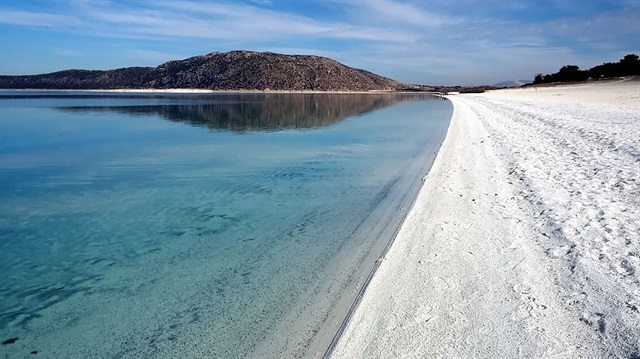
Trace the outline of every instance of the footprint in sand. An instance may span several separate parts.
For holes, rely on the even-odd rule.
[[[566,245],[564,246],[560,246],[553,249],[549,251],[551,257],[556,258],[558,258],[566,256],[572,252],[574,246],[570,246]]]
[[[385,330],[390,332],[391,331],[395,330],[399,325],[398,323],[398,319],[397,315],[393,314],[391,314],[391,316],[385,328]]]
[[[513,286],[513,290],[517,293],[522,294],[529,294],[531,291],[531,287],[526,285],[522,283],[518,283]]]
[[[418,308],[415,315],[414,320],[416,324],[420,324],[429,322],[430,321],[438,315],[433,314],[432,312],[433,308],[427,305],[423,305]]]
[[[543,311],[547,309],[547,306],[539,302],[537,298],[531,295],[532,288],[525,284],[521,283],[517,283],[513,288],[516,293],[520,294],[520,300],[523,302],[513,314],[511,318],[516,321],[520,320],[524,320],[530,318],[534,318],[544,316]]]
[[[604,315],[601,313],[584,313],[579,320],[583,322],[594,328],[594,329],[603,334],[605,333],[606,329],[606,323]]]
[[[571,294],[571,297],[565,301],[565,304],[566,308],[570,308],[575,306],[580,303],[581,303],[587,298],[587,294],[584,292],[580,293],[575,293]]]
[[[616,264],[615,269],[618,274],[624,277],[633,275],[635,272],[635,270],[631,264],[625,259]]]

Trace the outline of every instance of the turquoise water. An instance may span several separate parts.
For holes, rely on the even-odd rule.
[[[450,102],[416,94],[315,95],[148,95],[4,92],[0,94],[0,272],[0,340],[19,338],[0,347],[0,356],[25,357],[35,350],[39,358],[136,358],[149,357],[184,358],[289,357],[311,356],[321,351],[371,262],[397,226],[446,132],[452,109]]]

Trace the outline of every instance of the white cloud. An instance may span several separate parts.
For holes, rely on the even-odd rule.
[[[313,38],[353,39],[374,41],[407,42],[414,41],[416,36],[407,31],[392,31],[383,27],[354,25],[345,23],[319,21],[306,16],[274,11],[247,5],[219,4],[212,6],[206,4],[188,1],[164,1],[157,4],[161,7],[198,14],[198,21],[205,24],[214,25],[210,32],[198,31],[198,33],[207,33],[211,38],[253,40],[298,38],[302,37]],[[222,29],[228,30],[221,33]],[[202,15],[210,15],[206,17]]]
[[[324,55],[336,59],[354,67],[363,68],[407,82],[438,83],[492,83],[508,79],[529,78],[536,72],[550,72],[572,61],[585,69],[603,61],[615,61],[622,52],[637,52],[640,41],[640,3],[636,0],[617,2],[606,12],[593,10],[602,4],[592,3],[582,6],[583,2],[562,0],[561,4],[547,3],[548,9],[540,9],[540,2],[525,0],[504,1],[394,0],[316,0],[309,5],[326,13],[297,12],[290,7],[279,8],[277,1],[261,0],[204,2],[192,0],[139,0],[133,1],[99,0],[62,0],[49,3],[41,12],[28,12],[29,6],[10,6],[1,3],[0,22],[13,26],[37,27],[44,31],[54,28],[59,32],[122,39],[123,48],[136,48],[128,40],[146,40],[142,50],[128,51],[126,57],[143,60],[150,64],[220,50],[241,49]],[[64,54],[61,48],[59,56],[73,56],[73,50]]]
[[[83,56],[83,53],[79,51],[67,48],[61,48],[57,47],[51,49],[54,54],[59,56],[66,57],[79,57]]]
[[[62,30],[97,36],[131,38],[149,38],[161,40],[168,40],[180,38],[205,39],[213,39],[228,42],[262,42],[266,40],[281,41],[285,39],[329,39],[356,40],[380,42],[412,42],[417,40],[417,35],[407,29],[378,26],[374,23],[356,24],[341,22],[316,20],[307,16],[274,10],[247,4],[225,3],[208,4],[192,1],[172,1],[137,1],[131,4],[108,1],[73,1],[63,9],[67,15],[21,11],[3,10],[0,21],[8,24],[25,26],[54,27]]]
[[[456,22],[453,18],[443,15],[430,12],[423,8],[409,3],[390,0],[378,0],[374,1],[365,1],[352,3],[353,6],[359,7],[359,11],[366,11],[365,16],[369,18],[373,15],[378,21],[391,22],[401,25],[409,24],[413,25],[431,27],[439,26]],[[429,3],[423,2],[423,5]]]
[[[82,24],[78,19],[69,16],[56,14],[36,12],[15,11],[9,10],[0,11],[0,23],[26,26],[47,27],[67,27],[78,26]]]

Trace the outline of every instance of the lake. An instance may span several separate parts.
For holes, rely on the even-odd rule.
[[[0,270],[4,275],[0,287],[0,340],[16,339],[0,347],[1,356],[51,358],[238,358],[321,357],[374,266],[406,214],[445,135],[452,113],[451,102],[422,94],[184,94],[72,92],[1,92],[0,97]]]

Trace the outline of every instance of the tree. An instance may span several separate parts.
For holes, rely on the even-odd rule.
[[[639,56],[634,54],[629,54],[619,61],[619,70],[620,74],[618,76],[640,75],[640,63]]]
[[[535,75],[533,84],[539,84],[543,83],[543,75],[540,73],[539,73]]]
[[[580,71],[579,66],[573,65],[566,65],[561,68],[558,73],[553,75],[555,81],[583,81],[589,78],[589,71]]]
[[[543,75],[541,74],[536,74],[534,84],[542,83],[557,82],[580,81],[584,81],[590,78],[596,79],[629,76],[640,75],[640,57],[635,54],[628,54],[622,59],[615,63],[605,63],[593,67],[586,71],[581,70],[577,65],[568,65],[564,66],[556,73]]]

